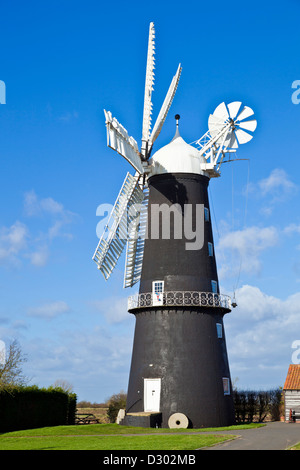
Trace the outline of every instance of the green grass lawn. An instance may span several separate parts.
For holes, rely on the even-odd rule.
[[[0,450],[193,450],[197,448],[210,446],[228,439],[228,436],[217,436],[213,435],[201,436],[184,436],[180,435],[172,436],[171,435],[161,436],[150,435],[144,436],[133,436],[125,437],[120,435],[111,437],[105,436],[77,435],[75,436],[64,436],[59,438],[56,436],[4,438],[0,442]]]
[[[59,426],[17,431],[6,433],[0,435],[0,450],[193,450],[217,444],[226,440],[234,438],[234,433],[229,435],[218,435],[218,431],[225,430],[234,431],[242,428],[257,427],[257,425],[241,426],[233,426],[225,428],[193,429],[167,429],[145,428],[122,426],[115,424],[95,424],[91,425]],[[212,433],[213,434],[196,434],[204,431]]]

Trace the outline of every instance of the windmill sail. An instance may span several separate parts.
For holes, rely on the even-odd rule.
[[[131,287],[140,280],[142,268],[144,249],[145,238],[147,223],[147,214],[149,194],[149,190],[147,188],[144,192],[144,199],[141,205],[140,210],[135,219],[128,239],[127,246],[124,279],[124,288]]]
[[[225,154],[235,152],[239,145],[249,142],[253,137],[253,133],[257,127],[257,123],[256,119],[246,120],[255,113],[252,109],[245,105],[241,111],[242,102],[236,101],[226,105],[223,101],[209,117],[208,124],[209,129],[201,138],[194,142],[199,148],[199,155],[204,156],[207,162],[203,164],[203,169],[209,173],[212,178],[220,175],[219,170],[224,158]]]
[[[136,171],[136,175],[127,174],[103,234],[93,255],[93,259],[97,264],[98,268],[104,275],[105,279],[109,278],[127,243],[124,287],[133,286],[139,279],[141,274],[145,236],[147,207],[146,185],[150,169],[149,160],[152,147],[162,128],[176,92],[182,69],[180,63],[169,88],[151,134],[152,92],[154,88],[155,44],[155,34],[154,23],[151,22],[149,28],[147,62],[145,84],[141,150],[139,150],[136,140],[128,134],[127,130],[113,117],[110,111],[104,110],[107,132],[107,145],[126,159]],[[128,235],[128,223],[130,227],[130,232]],[[141,206],[139,210],[136,204]]]
[[[156,121],[149,139],[151,146],[157,138],[161,130],[164,123],[169,110],[175,95],[178,85],[182,69],[180,63],[176,73],[173,78],[166,96],[159,114]]]
[[[231,128],[223,147],[233,148],[233,149],[237,148],[239,144],[247,143],[251,140],[253,136],[242,129],[252,132],[254,132],[257,126],[257,120],[243,121],[254,114],[253,110],[246,105],[239,114],[239,112],[242,102],[234,102],[230,103],[226,106],[224,102],[217,107],[212,115],[210,115],[208,124],[210,133],[213,138],[227,126],[231,118]],[[220,144],[222,137],[215,143]]]
[[[104,111],[106,120],[107,134],[107,145],[114,150],[115,150],[129,162],[133,167],[137,171],[141,174],[145,173],[143,167],[141,160],[140,154],[137,143],[133,137],[128,136],[127,130],[114,118],[112,116],[111,112]]]
[[[131,220],[128,220],[127,216],[128,206],[134,204],[140,204],[144,197],[143,192],[138,183],[138,176],[133,176],[128,172],[114,206],[107,224],[93,256],[93,259],[96,263],[99,269],[103,274],[106,280],[109,278],[121,255],[126,244],[128,235],[128,223],[130,224]]]
[[[150,23],[149,31],[148,50],[147,60],[146,75],[145,85],[144,104],[143,116],[142,139],[142,147],[141,152],[144,157],[146,156],[147,148],[147,143],[149,139],[150,133],[151,124],[152,104],[152,94],[154,83],[154,64],[155,60],[154,57],[155,51],[154,40],[155,36],[154,23]]]

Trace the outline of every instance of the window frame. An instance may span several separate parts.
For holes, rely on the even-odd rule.
[[[230,379],[227,377],[222,377],[223,387],[224,395],[229,395],[231,394],[230,387]]]
[[[211,283],[212,293],[217,294],[218,292],[218,282],[214,280],[211,280]]]
[[[209,209],[206,207],[204,207],[204,218],[205,222],[209,222],[210,220],[210,216]]]
[[[164,293],[164,281],[160,280],[157,280],[152,282],[152,292],[153,294],[157,294]],[[156,284],[160,284],[161,288],[162,289],[156,290],[155,289],[155,288]]]
[[[222,323],[216,323],[217,335],[217,337],[221,339],[222,337],[223,339],[223,327]]]

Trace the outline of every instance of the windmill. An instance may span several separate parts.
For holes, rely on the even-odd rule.
[[[153,145],[161,130],[174,97],[181,73],[181,64],[177,69],[155,123],[151,131],[152,97],[154,78],[154,24],[150,22],[146,75],[141,148],[122,125],[106,110],[107,144],[130,163],[135,174],[127,174],[93,258],[105,279],[109,278],[127,244],[123,287],[131,287],[139,281],[139,293],[128,298],[128,311],[135,315],[136,321],[125,417],[122,423],[141,426],[192,427],[226,426],[234,423],[234,410],[223,320],[224,314],[231,312],[231,298],[220,294],[207,189],[210,179],[220,176],[220,169],[226,154],[235,153],[239,145],[250,141],[257,125],[251,109],[240,102],[221,103],[209,117],[207,133],[191,144],[187,144],[179,134],[179,115],[175,115],[177,132],[171,142],[159,149],[152,155]],[[168,237],[163,236],[166,222]],[[199,221],[201,230],[197,228]]]

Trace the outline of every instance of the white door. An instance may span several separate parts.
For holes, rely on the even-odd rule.
[[[157,379],[144,379],[144,411],[155,411],[155,412],[160,410],[160,397],[161,383],[161,379],[159,378]]]

